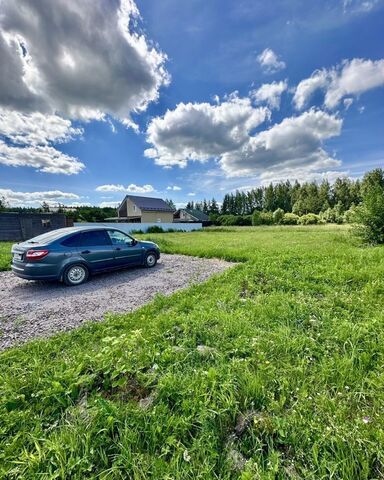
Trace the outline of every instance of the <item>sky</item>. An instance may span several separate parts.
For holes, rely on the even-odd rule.
[[[0,0],[0,194],[10,206],[39,206],[43,201],[50,204],[115,206],[127,193],[172,199],[178,205],[213,197],[220,202],[225,193],[284,180],[317,181],[345,176],[358,179],[367,171],[384,165],[384,0],[255,0],[87,0]]]

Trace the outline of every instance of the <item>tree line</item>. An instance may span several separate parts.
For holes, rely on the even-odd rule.
[[[361,204],[364,187],[370,176],[375,175],[374,171],[367,175],[363,181],[346,178],[339,178],[332,184],[326,179],[319,184],[315,182],[308,182],[300,183],[296,181],[292,183],[288,181],[257,187],[246,192],[237,190],[236,192],[225,194],[220,208],[215,199],[198,202],[189,201],[186,208],[197,209],[209,215],[251,215],[255,211],[273,212],[278,209],[300,215],[311,213],[318,214],[336,206],[343,212],[347,211],[354,205]]]

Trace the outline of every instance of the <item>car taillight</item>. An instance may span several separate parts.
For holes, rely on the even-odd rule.
[[[49,252],[48,250],[36,250],[30,249],[32,250],[28,250],[26,254],[26,259],[31,260],[39,260],[45,257]]]

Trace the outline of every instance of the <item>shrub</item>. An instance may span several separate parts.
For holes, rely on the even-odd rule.
[[[282,221],[284,216],[284,210],[280,208],[277,208],[273,213],[273,220],[275,224],[279,224],[283,222]]]
[[[285,213],[282,220],[282,224],[287,225],[297,225],[299,220],[299,216],[293,213]]]
[[[162,227],[158,226],[151,226],[147,228],[147,232],[145,233],[164,233],[164,231]]]
[[[336,204],[333,208],[328,208],[323,212],[321,212],[320,216],[321,220],[322,220],[327,223],[335,223],[340,224],[344,223],[343,207],[341,203]]]
[[[140,229],[137,229],[133,230],[129,233],[132,235],[139,234],[143,234],[144,232]]]
[[[319,215],[313,214],[314,213],[309,213],[300,217],[298,222],[302,225],[308,225],[315,224],[319,223],[320,218]]]
[[[379,244],[384,243],[384,188],[378,184],[371,187],[364,196],[362,204],[356,208],[355,220],[361,225],[355,228],[355,233],[362,238],[365,242],[373,244]]]
[[[252,216],[250,215],[223,215],[216,217],[215,224],[223,226],[241,226],[252,225]]]
[[[357,219],[357,209],[356,205],[352,204],[349,210],[345,211],[343,216],[344,218],[344,222],[347,223],[355,223]]]
[[[256,210],[253,214],[252,219],[252,225],[256,226],[259,225],[269,225],[273,224],[273,216],[272,212],[261,212]]]

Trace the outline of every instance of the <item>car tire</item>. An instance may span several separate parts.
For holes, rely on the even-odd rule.
[[[155,266],[157,262],[157,257],[155,253],[154,252],[150,252],[146,255],[144,264],[146,268],[151,268]]]
[[[82,264],[73,264],[66,269],[63,275],[63,282],[68,286],[76,286],[80,285],[84,283],[88,280],[89,276],[89,272],[86,266]]]

